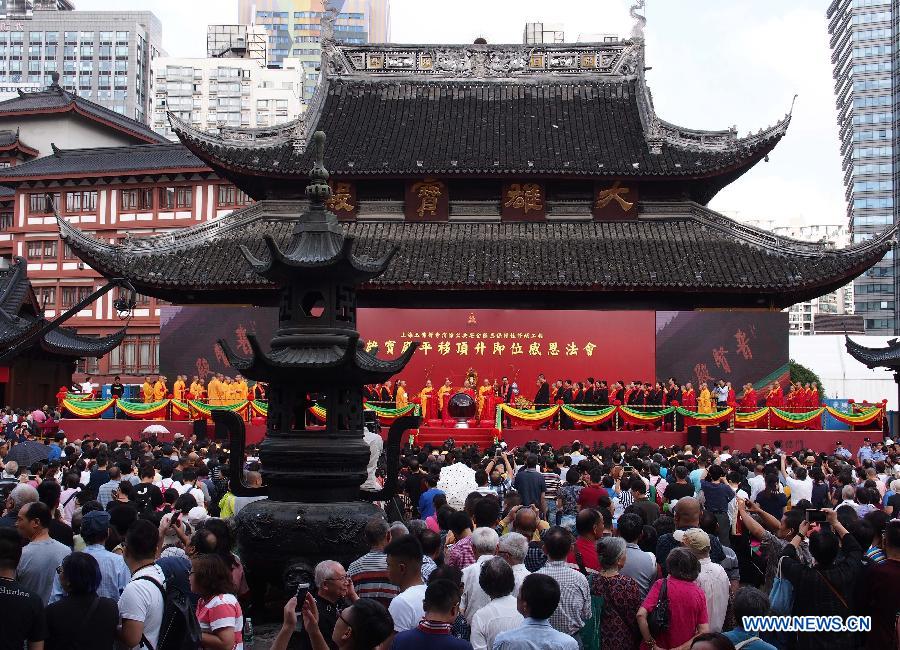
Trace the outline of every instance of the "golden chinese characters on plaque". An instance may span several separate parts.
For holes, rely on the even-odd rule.
[[[326,207],[338,217],[351,217],[355,216],[357,206],[356,201],[355,188],[353,184],[348,182],[335,182],[333,184],[331,197],[326,202]]]
[[[616,180],[612,186],[595,185],[595,198],[592,208],[593,215],[598,218],[617,219],[636,215],[637,188],[623,186],[620,180]]]
[[[446,185],[442,181],[427,178],[423,180],[407,184],[405,207],[405,214],[408,220],[447,220],[449,213],[449,196]]]
[[[511,183],[504,186],[502,206],[503,216],[509,218],[530,218],[541,217],[545,215],[544,195],[542,185],[535,183]]]

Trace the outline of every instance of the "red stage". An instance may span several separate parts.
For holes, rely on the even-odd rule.
[[[68,440],[95,438],[109,442],[120,440],[127,436],[137,439],[142,436],[142,432],[147,426],[158,424],[167,428],[170,433],[157,436],[162,441],[171,442],[175,433],[181,433],[187,437],[193,435],[193,421],[152,420],[106,419],[62,419],[58,428],[63,430]],[[265,424],[246,423],[247,444],[257,444],[263,439],[265,432]],[[208,436],[213,437],[213,425],[209,424],[207,430]]]
[[[816,430],[797,430],[738,429],[721,433],[721,444],[730,446],[732,450],[748,451],[757,444],[768,444],[772,447],[777,439],[782,442],[782,449],[789,453],[799,449],[811,448],[816,452],[833,452],[837,441],[841,441],[849,450],[855,450],[862,446],[864,437],[880,438],[880,431]],[[502,438],[510,448],[520,446],[532,440],[549,443],[556,447],[578,441],[591,446],[595,442],[605,445],[623,443],[630,445],[639,445],[645,442],[652,447],[687,444],[687,432],[655,431],[621,431],[505,429],[502,433]],[[448,432],[444,438],[454,436]],[[706,435],[701,442],[706,443]]]

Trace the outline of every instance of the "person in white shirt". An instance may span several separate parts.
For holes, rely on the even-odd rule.
[[[751,488],[750,499],[751,501],[755,501],[757,496],[765,487],[765,480],[764,473],[765,467],[762,463],[755,464],[754,475],[747,480]]]
[[[461,602],[461,608],[467,621],[471,625],[476,612],[489,602],[490,598],[481,587],[479,583],[481,565],[492,558],[499,542],[499,537],[494,529],[485,527],[480,527],[475,529],[471,535],[473,551],[476,559],[474,563],[466,567],[462,573],[462,578],[464,587]]]
[[[514,578],[514,588],[512,594],[514,597],[518,597],[519,591],[524,580],[530,573],[524,563],[528,551],[529,543],[525,536],[517,532],[511,532],[501,537],[497,546],[496,555],[506,561],[512,569]]]
[[[124,559],[133,577],[124,589],[118,603],[120,622],[118,637],[120,643],[123,647],[135,650],[148,647],[154,648],[158,645],[164,607],[165,575],[160,567],[155,563],[158,537],[158,530],[152,523],[146,520],[139,519],[129,527],[125,542]]]
[[[386,555],[389,580],[400,588],[400,593],[391,600],[388,610],[393,620],[395,633],[416,628],[424,615],[423,603],[426,590],[421,574],[423,550],[419,541],[411,535],[402,535],[391,541],[384,549]]]
[[[700,573],[695,582],[703,591],[706,597],[709,632],[721,632],[723,628],[730,596],[730,583],[727,574],[722,566],[711,561],[709,556],[710,546],[710,538],[706,532],[698,528],[693,528],[685,530],[678,530],[673,533],[674,539],[681,543],[697,557],[700,563]]]
[[[785,466],[785,456],[781,456],[781,473],[784,478],[786,484],[790,489],[790,502],[793,507],[802,500],[806,500],[811,502],[812,496],[813,480],[808,476],[807,469],[801,465],[793,456],[789,458],[798,466],[792,471],[786,471]]]
[[[513,594],[515,581],[512,569],[507,562],[499,557],[495,557],[482,563],[479,578],[479,584],[483,591],[490,597],[491,601],[475,613],[472,621],[470,641],[474,650],[488,650],[492,648],[496,636],[503,632],[518,627],[524,620],[517,608],[517,598]]]

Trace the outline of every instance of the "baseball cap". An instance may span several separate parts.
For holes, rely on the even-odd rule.
[[[109,528],[111,518],[108,512],[104,511],[92,511],[83,516],[80,529],[82,534],[91,537],[101,533]]]
[[[693,551],[701,552],[709,549],[711,544],[709,536],[706,532],[699,528],[692,528],[685,530],[676,530],[673,534],[674,539],[687,547]]]

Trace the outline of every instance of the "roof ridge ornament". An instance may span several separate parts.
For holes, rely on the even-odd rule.
[[[645,15],[636,13],[639,11],[645,11],[645,0],[636,0],[635,4],[632,5],[629,10],[629,14],[635,22],[632,28],[631,39],[637,41],[644,41],[644,28],[646,27],[647,21]]]
[[[326,137],[325,133],[320,130],[313,133],[312,142],[315,159],[314,165],[309,174],[310,183],[306,187],[305,193],[310,202],[311,210],[324,209],[325,203],[331,195],[331,189],[328,183],[329,173],[324,164],[324,148]]]

